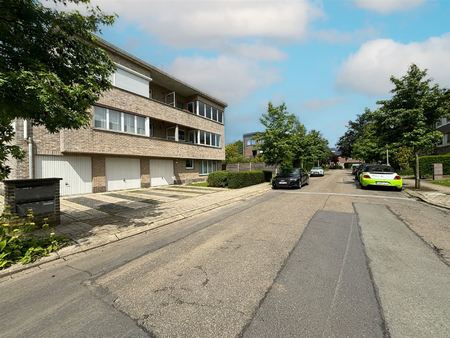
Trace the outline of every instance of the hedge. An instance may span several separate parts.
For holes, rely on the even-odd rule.
[[[227,171],[215,171],[217,172],[213,172],[208,175],[207,182],[209,187],[226,187],[227,185],[227,180],[229,172]]]
[[[264,172],[260,171],[245,171],[243,172],[229,172],[227,181],[228,187],[233,189],[236,188],[240,188],[257,184],[265,182]]]
[[[419,163],[420,175],[433,175],[433,163],[442,163],[444,175],[450,175],[450,154],[446,154],[446,155],[423,156],[419,158]]]

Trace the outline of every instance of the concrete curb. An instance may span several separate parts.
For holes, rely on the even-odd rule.
[[[193,209],[181,212],[177,214],[164,218],[159,218],[145,226],[131,229],[115,234],[111,234],[99,236],[91,236],[93,241],[89,242],[89,236],[83,242],[76,242],[76,244],[65,247],[45,257],[40,258],[36,261],[27,265],[15,264],[3,271],[0,271],[0,279],[7,277],[13,278],[13,275],[26,271],[30,273],[41,268],[42,265],[71,256],[82,253],[120,241],[124,239],[148,232],[166,225],[198,215],[202,213],[216,209],[241,201],[247,200],[260,195],[270,190],[269,186],[254,192],[224,200],[201,209]]]
[[[411,191],[407,189],[403,190],[409,195],[415,198],[419,199],[424,202],[431,205],[450,210],[450,206],[446,205],[441,203],[435,202],[429,198],[428,198],[424,195],[420,193],[414,192],[416,191]]]

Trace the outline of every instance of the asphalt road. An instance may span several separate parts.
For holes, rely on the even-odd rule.
[[[38,271],[25,272],[0,280],[0,337],[323,337],[366,337],[391,336],[395,337],[450,336],[450,269],[431,247],[408,228],[415,228],[415,218],[424,227],[432,214],[433,224],[429,224],[426,236],[430,236],[435,225],[447,232],[449,214],[411,199],[403,192],[357,189],[346,171],[334,171],[321,178],[311,178],[310,185],[299,190],[285,191],[271,191],[250,201],[225,207],[84,253],[45,265]],[[426,218],[409,217],[413,210]],[[409,219],[407,225],[400,219]]]

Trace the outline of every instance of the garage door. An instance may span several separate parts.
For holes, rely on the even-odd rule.
[[[117,190],[137,188],[141,188],[140,169],[140,159],[124,158],[107,158],[105,163],[106,167],[107,189],[108,191]]]
[[[173,184],[175,179],[174,174],[173,160],[167,160],[151,159],[150,162],[150,168],[151,186],[159,186]]]
[[[60,182],[60,189],[61,195],[68,195],[90,193],[92,192],[92,163],[90,157],[74,156],[36,156],[36,178],[46,178],[59,177],[63,179]]]

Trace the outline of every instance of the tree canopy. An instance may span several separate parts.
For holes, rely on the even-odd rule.
[[[390,99],[377,101],[378,108],[372,111],[366,109],[365,113],[357,116],[356,121],[349,121],[346,133],[339,139],[338,146],[343,155],[370,161],[385,160],[385,150],[389,150],[395,165],[404,169],[409,166],[413,159],[415,153],[425,153],[432,152],[438,142],[442,137],[442,133],[435,128],[438,119],[445,116],[450,116],[450,93],[448,89],[442,89],[436,84],[432,84],[432,80],[427,77],[427,72],[412,64],[402,78],[390,77],[394,87],[391,91],[392,95]]]
[[[275,165],[288,168],[300,165],[304,160],[309,162],[326,160],[329,157],[330,151],[328,147],[328,142],[319,132],[314,130],[307,132],[305,127],[294,114],[289,113],[285,104],[275,106],[269,102],[267,112],[263,114],[260,120],[265,128],[265,130],[257,135],[259,142],[258,146],[262,153],[263,160],[270,165]]]
[[[75,10],[69,11],[46,7],[40,1],[30,0],[3,0],[0,5],[0,110],[2,126],[0,130],[0,160],[4,163],[8,155],[19,156],[18,152],[6,145],[6,131],[13,120],[17,118],[27,119],[34,125],[44,125],[49,132],[56,132],[64,128],[78,128],[88,125],[91,118],[89,109],[99,98],[102,92],[111,87],[110,77],[114,70],[114,65],[104,50],[96,45],[96,33],[100,33],[101,26],[113,24],[115,17],[104,13],[97,7],[92,7],[87,0],[54,0],[55,4],[63,7],[69,3],[86,5],[86,13],[82,14]],[[3,166],[0,170],[0,178],[7,175],[9,169]]]
[[[225,159],[226,163],[236,163],[244,161],[243,150],[243,144],[242,140],[238,140],[225,146]]]

